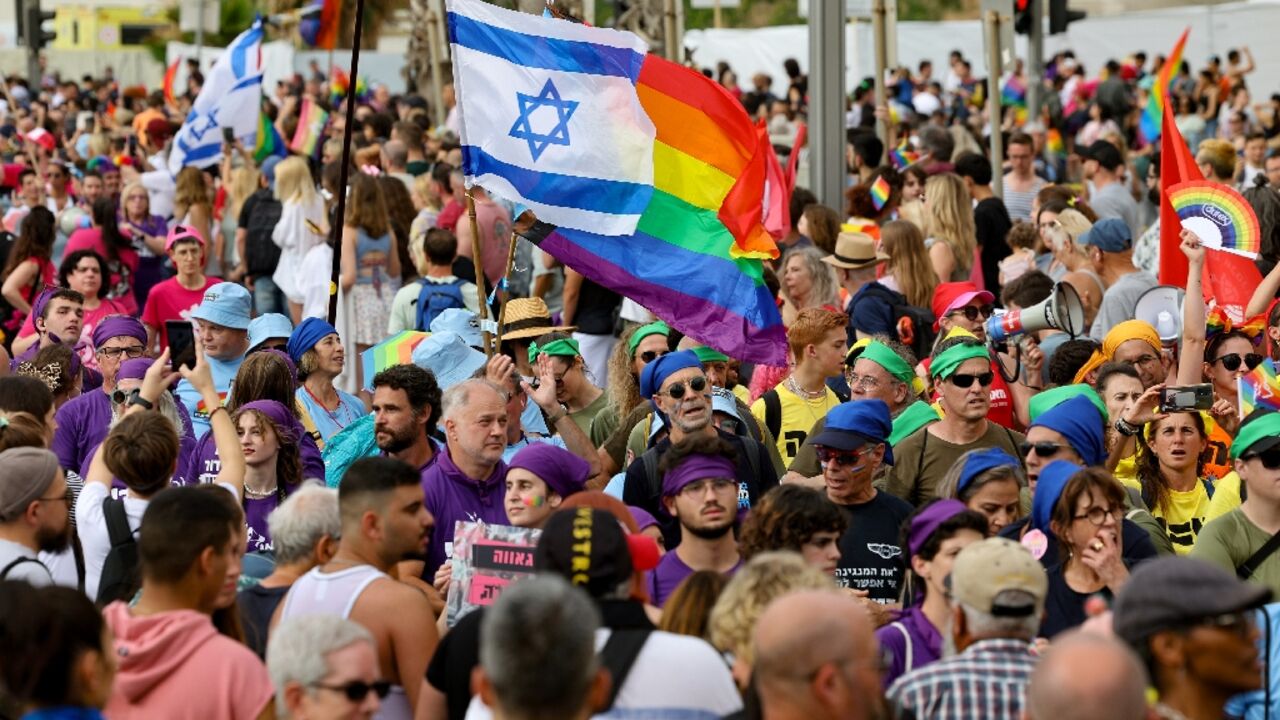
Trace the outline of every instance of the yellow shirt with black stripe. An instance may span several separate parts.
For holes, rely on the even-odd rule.
[[[813,399],[802,398],[786,387],[786,383],[781,383],[775,389],[779,398],[780,412],[779,432],[775,436],[778,451],[782,457],[784,466],[790,466],[815,423],[824,417],[829,410],[840,404],[840,398],[829,388],[824,387],[824,394],[821,398]],[[767,427],[765,398],[763,396],[751,405],[751,412],[762,428]]]
[[[1192,490],[1186,491],[1169,490],[1167,504],[1149,508],[1153,516],[1158,519],[1168,535],[1176,553],[1180,555],[1190,554],[1200,531],[1206,523],[1210,504],[1210,497],[1204,482],[1200,480]],[[1141,490],[1141,485],[1137,480],[1121,479],[1122,484]]]

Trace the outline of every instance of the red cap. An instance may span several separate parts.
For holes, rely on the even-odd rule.
[[[656,568],[661,557],[656,540],[646,534],[626,534],[626,540],[631,557],[634,572],[646,572]]]
[[[932,311],[935,317],[935,331],[939,328],[939,321],[950,312],[969,303],[976,298],[985,303],[994,303],[995,297],[991,292],[979,289],[972,281],[941,283],[936,287],[932,302]]]

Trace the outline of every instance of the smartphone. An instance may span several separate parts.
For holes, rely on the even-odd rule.
[[[130,134],[127,139],[127,146],[129,155],[134,157],[137,153],[138,147],[137,135]]]
[[[229,145],[233,145],[235,141],[235,136],[234,129],[230,127],[223,127],[222,132],[225,143]]]
[[[194,328],[190,321],[170,320],[165,323],[166,332],[169,345],[171,367],[175,373],[183,366],[193,369],[196,363]]]
[[[1161,392],[1160,407],[1160,412],[1193,411],[1207,411],[1212,407],[1214,400],[1212,384],[1207,383],[1192,385],[1166,388]]]

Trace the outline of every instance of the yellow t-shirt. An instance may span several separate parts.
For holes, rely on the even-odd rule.
[[[1215,492],[1209,506],[1205,522],[1209,522],[1237,508],[1242,504],[1241,491],[1241,481],[1239,475],[1233,470],[1214,483]]]
[[[1153,507],[1149,508],[1153,516],[1157,518],[1164,527],[1177,554],[1182,555],[1189,554],[1201,529],[1207,521],[1210,498],[1203,481],[1198,483],[1194,489],[1189,491],[1170,491],[1167,504],[1163,507]],[[1140,490],[1142,485],[1136,480],[1121,480],[1126,485]]]
[[[796,456],[815,423],[824,417],[829,410],[840,404],[838,396],[829,388],[825,388],[825,395],[821,398],[809,400],[800,397],[786,387],[786,383],[781,383],[775,389],[779,399],[780,411],[780,421],[775,438],[779,453],[782,457],[784,466],[789,466]],[[768,426],[766,415],[766,400],[763,396],[751,405],[751,412],[763,428]]]

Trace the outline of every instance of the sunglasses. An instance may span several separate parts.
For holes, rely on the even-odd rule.
[[[642,361],[647,364],[658,358],[666,355],[668,351],[662,350],[664,351],[644,351],[639,356]]]
[[[388,681],[382,680],[371,683],[366,683],[362,681],[354,681],[341,685],[332,685],[321,683],[313,683],[311,687],[324,689],[343,693],[350,702],[362,702],[372,690],[380,700],[386,698],[390,691],[392,684]]]
[[[668,390],[658,393],[667,395],[674,400],[678,400],[684,397],[686,393],[686,384],[682,382],[675,382]],[[701,394],[707,389],[708,385],[707,378],[698,376],[691,379],[688,383],[688,389],[695,393]]]
[[[1267,470],[1275,470],[1280,469],[1280,447],[1273,447],[1263,452],[1246,455],[1243,459],[1246,461],[1253,459],[1258,459]]]
[[[820,463],[825,464],[834,464],[838,466],[852,466],[857,464],[861,460],[864,450],[850,451],[843,451],[824,446],[816,446],[815,451]]]
[[[1225,370],[1232,372],[1238,370],[1243,362],[1248,370],[1253,370],[1262,362],[1263,356],[1256,353],[1248,353],[1242,356],[1238,353],[1232,353],[1215,358],[1213,362],[1221,362]]]
[[[970,388],[975,380],[983,387],[987,387],[991,385],[994,379],[994,372],[987,372],[976,375],[972,374],[956,373],[949,378],[949,382],[956,387],[964,389]]]
[[[1033,442],[1022,441],[1018,446],[1021,455],[1025,457],[1033,451],[1041,458],[1047,458],[1055,455],[1063,449],[1064,445],[1052,442],[1044,441],[1032,443]]]
[[[994,305],[990,304],[986,304],[979,306],[967,306],[953,310],[947,315],[963,314],[967,320],[972,322],[978,320],[980,315],[984,320],[992,316],[994,309]]]

